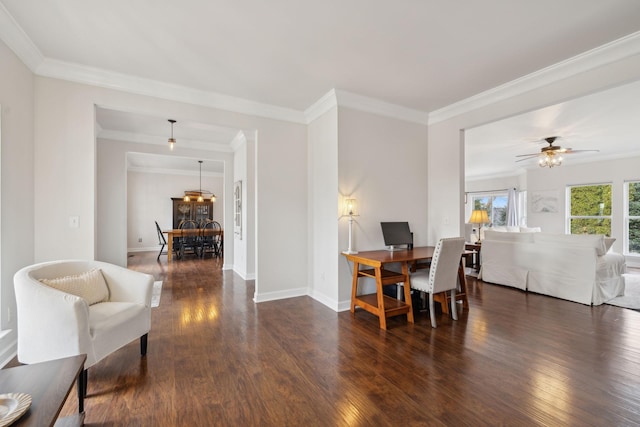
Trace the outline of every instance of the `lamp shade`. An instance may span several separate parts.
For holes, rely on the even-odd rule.
[[[348,216],[358,216],[357,204],[357,200],[353,198],[347,198],[349,199],[345,199],[343,207],[343,215]]]
[[[473,210],[471,216],[469,220],[469,223],[478,224],[485,224],[490,222],[486,210]]]

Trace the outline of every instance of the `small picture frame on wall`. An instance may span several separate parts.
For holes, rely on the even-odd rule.
[[[236,240],[242,240],[242,181],[236,181],[234,185],[234,235]]]
[[[557,213],[559,208],[560,198],[557,190],[547,190],[545,191],[531,191],[531,211],[534,213]]]

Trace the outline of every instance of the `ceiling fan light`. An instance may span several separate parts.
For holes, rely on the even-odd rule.
[[[190,202],[190,197],[187,195],[185,195],[183,199],[184,202]]]

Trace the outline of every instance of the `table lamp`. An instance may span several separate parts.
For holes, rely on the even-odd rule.
[[[480,229],[482,225],[490,222],[486,210],[473,210],[470,218],[469,223],[473,224],[477,224],[477,234],[478,238],[476,243],[479,244],[481,243],[481,238]]]
[[[348,242],[348,249],[343,253],[350,254],[354,254],[359,253],[352,249],[352,231],[353,217],[358,216],[357,209],[357,200],[353,198],[345,199],[343,211],[343,216],[349,216]]]

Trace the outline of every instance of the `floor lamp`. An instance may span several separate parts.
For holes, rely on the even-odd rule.
[[[358,216],[357,211],[357,203],[356,199],[351,198],[345,200],[343,212],[343,216],[349,216],[348,242],[348,249],[342,253],[349,254],[357,254],[357,251],[353,250],[352,243],[352,239],[353,217]]]

